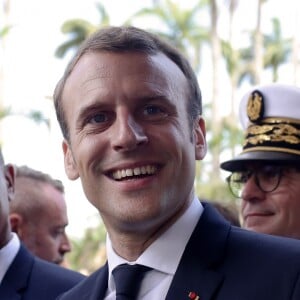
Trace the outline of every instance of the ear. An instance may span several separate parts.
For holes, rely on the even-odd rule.
[[[22,216],[16,213],[11,213],[9,216],[11,227],[12,231],[16,233],[21,239],[22,235],[22,230],[23,220]]]
[[[199,116],[194,125],[193,133],[195,148],[195,159],[197,160],[201,160],[205,157],[207,150],[207,145],[205,135],[206,137],[206,132],[205,123],[204,119],[200,116]]]
[[[15,187],[15,175],[16,171],[15,170],[15,166],[11,164],[6,164],[4,169],[5,174],[5,178],[7,186],[8,197],[9,201],[12,201],[14,197]]]
[[[64,161],[65,171],[67,176],[70,180],[74,180],[78,179],[79,175],[77,169],[76,163],[74,159],[73,154],[68,142],[65,139],[62,144],[63,151],[64,155]]]

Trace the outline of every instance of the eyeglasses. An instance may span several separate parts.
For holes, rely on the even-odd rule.
[[[233,172],[229,177],[225,178],[228,183],[230,190],[234,196],[238,198],[242,198],[242,193],[246,183],[254,175],[254,181],[257,186],[261,191],[266,193],[273,192],[279,186],[283,171],[283,167],[275,165],[264,165],[254,170],[250,170],[239,172]]]

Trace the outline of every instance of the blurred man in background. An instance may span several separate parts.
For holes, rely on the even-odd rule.
[[[221,164],[222,169],[233,172],[228,178],[229,187],[236,197],[241,198],[241,214],[243,226],[247,229],[263,233],[300,239],[300,148],[300,88],[281,84],[272,84],[253,88],[243,97],[240,106],[240,118],[245,134],[245,141],[242,153],[236,157]]]
[[[9,219],[9,202],[14,201],[14,189],[15,169],[10,163],[5,167],[1,151],[0,152],[0,300],[31,300],[36,299],[51,300],[56,299],[57,295],[69,289],[85,277],[80,274],[40,259],[31,254],[22,244],[16,234],[12,232]]]
[[[10,204],[10,218],[12,230],[16,232],[26,247],[35,255],[41,258],[54,263],[59,264],[63,263],[64,255],[71,250],[70,243],[66,234],[65,229],[68,224],[67,210],[64,195],[64,187],[61,181],[54,179],[49,175],[25,166],[16,167],[15,194],[15,198]]]

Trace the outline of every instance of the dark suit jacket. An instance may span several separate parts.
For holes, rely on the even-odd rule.
[[[232,227],[210,204],[204,204],[204,212],[193,233],[188,243],[172,282],[166,298],[168,300],[188,300],[190,291],[199,296],[199,300],[300,300],[300,241],[255,233],[236,227]],[[103,300],[107,287],[108,269],[106,265],[57,299],[62,300]]]
[[[0,300],[54,300],[60,294],[68,290],[85,277],[79,273],[58,266],[53,263],[49,263],[33,256],[22,244],[13,262],[6,273],[0,286]]]

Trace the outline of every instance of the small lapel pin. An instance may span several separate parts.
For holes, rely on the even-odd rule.
[[[196,300],[200,300],[199,296],[194,292],[189,292],[189,296],[188,294],[189,298],[189,299]]]

